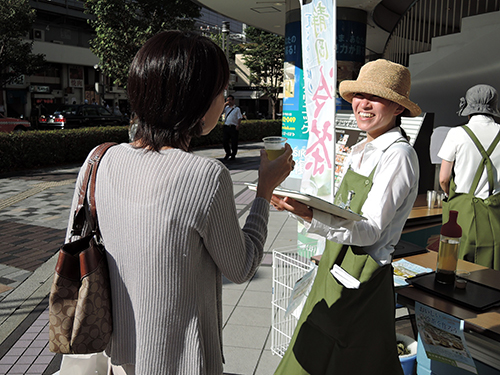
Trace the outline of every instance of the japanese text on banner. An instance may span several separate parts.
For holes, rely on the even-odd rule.
[[[335,49],[335,10],[334,1],[314,0],[310,3],[302,6],[302,43],[307,119],[308,143],[306,153],[304,173],[302,178],[301,191],[318,196],[333,203],[334,189],[333,179],[334,175],[335,141],[334,137],[335,111],[336,54]]]

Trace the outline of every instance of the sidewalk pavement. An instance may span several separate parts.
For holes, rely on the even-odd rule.
[[[63,243],[76,177],[80,166],[75,165],[0,176],[0,375],[30,374],[51,375],[59,370],[62,356],[50,352],[48,348],[48,298],[59,247]],[[281,359],[271,352],[272,311],[271,307],[272,285],[272,249],[296,246],[297,224],[287,213],[271,209],[268,236],[262,265],[251,280],[243,284],[237,285],[225,279],[223,285],[223,339],[225,362],[224,375],[268,375],[273,373]],[[232,175],[239,220],[242,226],[255,194],[243,184],[258,182],[259,150],[263,147],[262,143],[241,144],[236,160],[225,162]],[[225,154],[221,147],[194,151],[198,154],[222,160]]]

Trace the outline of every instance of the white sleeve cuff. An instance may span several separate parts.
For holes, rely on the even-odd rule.
[[[336,238],[335,234],[343,233],[347,230],[353,226],[353,221],[342,218],[338,216],[327,213],[319,210],[313,209],[313,218],[311,223],[306,223],[305,227],[308,233],[312,233],[320,235],[325,237],[329,240]]]

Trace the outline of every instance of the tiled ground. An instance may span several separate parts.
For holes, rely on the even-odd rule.
[[[31,171],[17,174],[3,175],[0,181],[0,285],[0,302],[0,312],[2,337],[10,333],[0,345],[0,375],[9,374],[52,374],[59,366],[56,355],[48,351],[48,320],[47,299],[40,302],[46,295],[41,295],[36,289],[42,285],[34,280],[32,288],[23,287],[30,290],[28,295],[20,296],[16,288],[57,252],[64,240],[71,201],[73,194],[76,177],[79,168],[77,166],[52,170]],[[12,304],[17,304],[21,307],[17,311]],[[26,313],[27,308],[32,313]]]
[[[66,230],[54,229],[43,227],[6,221],[0,221],[0,230],[2,242],[0,246],[0,263],[6,265],[29,271],[34,271],[57,252],[64,241]]]
[[[31,194],[18,193],[4,199],[4,193],[0,191],[0,220],[24,224],[28,224],[57,229],[65,229],[69,215],[69,212],[74,190],[74,180],[70,183],[66,183],[59,186],[53,186],[45,189],[38,189]],[[27,188],[31,181],[17,181],[17,187],[23,187]],[[6,182],[3,178],[0,187]]]
[[[6,264],[0,264],[0,302],[9,294],[11,290],[12,290],[19,285],[30,276],[33,272],[22,269],[5,265]]]
[[[34,322],[4,356],[0,360],[0,374],[5,375],[18,375],[27,374],[40,375],[44,373],[49,365],[56,355],[48,350],[48,307]]]

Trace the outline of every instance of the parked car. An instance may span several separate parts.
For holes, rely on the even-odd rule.
[[[22,119],[6,117],[4,115],[0,113],[0,132],[13,132],[24,131],[30,129],[31,125],[29,121]]]
[[[128,119],[123,116],[117,116],[104,107],[99,105],[91,105],[86,104],[82,105],[64,105],[59,108],[51,115],[42,115],[37,122],[40,129],[60,129],[77,128],[99,126],[122,125],[128,125]]]

